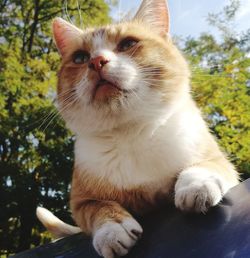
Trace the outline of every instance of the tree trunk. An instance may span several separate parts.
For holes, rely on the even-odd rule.
[[[30,37],[29,40],[27,52],[30,53],[32,49],[34,37],[38,22],[39,12],[40,11],[39,0],[35,0],[34,13],[34,18],[33,18],[34,20],[31,27]]]
[[[32,223],[34,220],[33,209],[28,208],[28,209],[22,211],[25,211],[21,214],[20,221],[21,226],[20,227],[20,237],[19,241],[18,250],[19,252],[25,250],[29,249],[30,247],[32,232],[33,223]]]

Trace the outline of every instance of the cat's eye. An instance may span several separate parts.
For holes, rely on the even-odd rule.
[[[118,44],[118,51],[123,52],[128,50],[135,46],[138,42],[138,40],[134,38],[130,37],[128,37],[124,39]]]
[[[73,59],[72,57],[74,63],[77,64],[83,64],[89,61],[90,57],[90,54],[88,52],[81,50],[76,51],[73,55]]]

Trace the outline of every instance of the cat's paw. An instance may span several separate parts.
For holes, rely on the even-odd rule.
[[[122,256],[126,255],[129,251],[135,244],[140,237],[143,231],[141,227],[135,219],[131,218],[126,218],[120,223],[110,221],[102,225],[95,233],[93,237],[93,243],[94,247],[98,253],[100,255],[106,258],[114,258],[118,256]]]
[[[201,213],[205,213],[209,208],[218,204],[228,189],[227,183],[223,180],[221,176],[211,172],[203,168],[193,167],[181,173],[176,183],[175,188],[175,206],[181,210],[184,211]]]

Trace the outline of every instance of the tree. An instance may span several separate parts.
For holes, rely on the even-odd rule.
[[[223,10],[217,14],[209,14],[208,19],[210,24],[217,27],[221,34],[221,40],[216,40],[214,36],[207,34],[203,34],[197,39],[189,39],[185,42],[184,51],[187,55],[193,68],[193,74],[192,81],[194,96],[201,107],[211,129],[218,139],[220,144],[225,151],[236,166],[241,175],[242,179],[250,177],[250,85],[250,59],[249,55],[250,45],[250,30],[240,33],[234,30],[234,19],[240,4],[239,0],[231,0],[229,4]]]
[[[41,232],[42,228],[35,216],[36,205],[42,204],[52,210],[66,221],[70,219],[67,202],[72,168],[73,144],[72,135],[68,132],[60,119],[50,120],[58,116],[52,103],[56,82],[56,72],[58,68],[59,58],[54,46],[51,35],[51,21],[54,17],[66,15],[67,19],[77,24],[103,24],[109,21],[108,13],[110,7],[102,0],[85,0],[80,4],[76,1],[69,1],[62,5],[60,1],[32,0],[6,0],[1,2],[0,33],[1,37],[0,54],[0,122],[0,167],[1,175],[0,182],[1,186],[0,191],[1,200],[0,205],[0,254],[8,254],[27,249],[43,241]]]
[[[67,0],[61,5],[61,1],[31,0],[3,0],[0,4],[0,93],[0,191],[0,255],[12,253],[26,249],[39,244],[46,240],[49,236],[43,233],[42,226],[35,217],[36,206],[40,204],[46,206],[65,221],[70,221],[67,202],[73,161],[73,138],[57,115],[52,103],[56,82],[56,72],[58,68],[59,58],[54,47],[50,32],[51,19],[57,16],[61,16],[77,24],[102,24],[108,22],[108,5],[102,0],[91,0],[79,1]],[[193,69],[192,83],[194,95],[198,103],[202,108],[211,129],[217,137],[221,145],[236,165],[244,178],[250,177],[250,109],[250,80],[249,71],[250,30],[242,33],[237,33],[230,27],[238,8],[238,1],[234,0],[220,13],[208,16],[210,24],[220,29],[222,36],[219,42],[213,35],[203,34],[197,39],[189,39],[185,40],[183,49],[189,59]]]

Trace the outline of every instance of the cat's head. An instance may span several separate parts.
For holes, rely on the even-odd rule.
[[[169,36],[169,15],[165,0],[144,0],[134,18],[129,21],[113,24],[97,28],[89,28],[82,30],[60,18],[56,18],[53,23],[53,31],[56,44],[62,58],[61,68],[59,72],[58,89],[58,106],[69,128],[78,134],[87,131],[93,132],[103,130],[108,130],[126,123],[147,123],[158,120],[170,113],[189,94],[188,82],[189,72],[185,60],[173,44]]]

